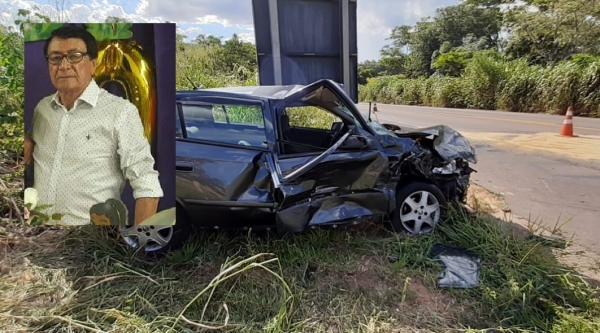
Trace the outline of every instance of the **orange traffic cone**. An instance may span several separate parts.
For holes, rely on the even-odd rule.
[[[573,132],[573,107],[569,105],[560,133],[561,136],[571,137],[574,137]]]
[[[377,111],[377,106],[376,102],[374,102],[373,111],[373,112],[377,112],[378,110]]]

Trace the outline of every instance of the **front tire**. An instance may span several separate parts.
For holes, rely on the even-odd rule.
[[[447,202],[441,190],[435,185],[419,181],[415,181],[401,187],[397,193],[396,198],[396,209],[393,214],[391,222],[393,228],[395,232],[406,232],[414,235],[418,235],[431,233],[440,222],[444,220],[447,210]]]
[[[175,250],[180,248],[185,240],[189,237],[191,230],[190,224],[184,209],[178,205],[176,208],[176,223],[172,226],[151,225],[149,226],[142,225],[122,227],[120,231],[121,239],[129,246],[135,249],[142,248],[146,256],[160,256],[164,255],[170,251]]]

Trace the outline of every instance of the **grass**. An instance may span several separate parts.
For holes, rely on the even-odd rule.
[[[62,230],[6,226],[5,234],[12,233],[20,237],[3,237],[0,254],[3,259],[0,281],[0,325],[9,331],[86,332],[193,332],[218,330],[224,332],[418,332],[462,331],[483,332],[487,327],[510,332],[589,332],[600,329],[600,308],[597,291],[570,269],[558,263],[551,251],[537,242],[518,238],[504,225],[488,215],[473,216],[456,212],[450,222],[431,235],[416,237],[393,234],[375,223],[348,230],[313,230],[301,235],[280,237],[267,233],[237,233],[213,232],[196,234],[179,250],[159,259],[152,260],[133,252],[110,235],[108,229],[90,227]],[[473,289],[449,290],[436,287],[436,278],[444,266],[429,258],[432,245],[439,243],[468,248],[481,257],[481,284]]]

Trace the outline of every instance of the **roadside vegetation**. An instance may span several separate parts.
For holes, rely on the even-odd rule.
[[[199,35],[191,42],[186,42],[184,35],[177,35],[176,66],[177,71],[176,82],[177,90],[190,90],[195,88],[209,88],[229,86],[258,85],[258,67],[256,61],[256,50],[253,44],[242,41],[235,33],[231,38],[224,40],[211,35]]]
[[[564,114],[568,106],[573,106],[577,116],[600,117],[600,2],[587,0],[528,0],[524,1],[504,0],[466,0],[455,6],[439,8],[434,18],[425,18],[412,26],[396,26],[388,37],[391,43],[382,49],[380,61],[365,61],[359,65],[359,100],[400,104],[513,111],[518,112],[542,112]]]
[[[18,34],[10,33],[0,25],[0,217],[4,219],[21,221],[21,213],[23,205],[22,192],[24,169],[21,163],[24,137],[24,114],[23,110],[24,94],[23,44],[22,39]]]
[[[27,229],[25,234],[16,226],[8,226],[3,241],[0,312],[0,326],[9,331],[87,332],[196,332],[221,327],[223,332],[441,332],[451,331],[482,332],[492,327],[498,332],[594,332],[600,329],[600,301],[597,289],[572,270],[558,263],[555,258],[562,250],[552,250],[536,240],[529,240],[510,226],[485,214],[477,216],[456,212],[450,221],[433,234],[419,237],[392,234],[375,223],[348,230],[315,230],[294,237],[280,237],[264,233],[201,233],[193,237],[181,250],[159,259],[149,259],[132,252],[104,229],[93,227],[67,230]],[[473,288],[448,290],[437,287],[436,280],[444,266],[430,258],[431,249],[437,243],[468,248],[481,258],[480,285]]]
[[[391,233],[378,221],[346,230],[313,230],[302,235],[280,237],[267,233],[242,233],[208,232],[195,234],[181,249],[162,258],[148,258],[127,248],[110,229],[94,227],[68,228],[46,228],[29,226],[22,223],[23,77],[22,38],[3,29],[0,33],[0,88],[2,127],[0,146],[0,295],[0,328],[9,332],[305,332],[491,332],[536,332],[579,333],[600,331],[600,298],[597,281],[587,279],[571,268],[556,260],[571,249],[552,249],[537,238],[528,238],[529,233],[540,230],[521,231],[481,210],[476,214],[454,211],[449,221],[430,235],[415,237]],[[256,83],[256,70],[242,59],[219,63],[213,55],[226,50],[228,43],[201,45],[179,41],[177,88],[187,87],[188,78],[197,86],[207,87]],[[445,289],[437,287],[437,278],[444,266],[429,257],[435,243],[466,248],[481,258],[480,285],[470,289]],[[245,43],[233,41],[231,45],[244,49]]]

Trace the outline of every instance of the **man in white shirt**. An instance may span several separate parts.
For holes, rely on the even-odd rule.
[[[34,162],[34,187],[39,192],[39,205],[53,205],[48,212],[64,214],[60,222],[69,225],[90,224],[90,207],[110,199],[119,199],[127,178],[130,182],[136,202],[134,219],[136,225],[156,213],[159,200],[163,195],[148,142],[143,133],[143,127],[137,108],[125,99],[114,95],[99,87],[93,79],[97,60],[98,48],[94,37],[82,27],[64,26],[52,32],[44,47],[51,81],[57,92],[42,99],[37,105],[34,111],[32,130],[25,142],[25,163]]]

